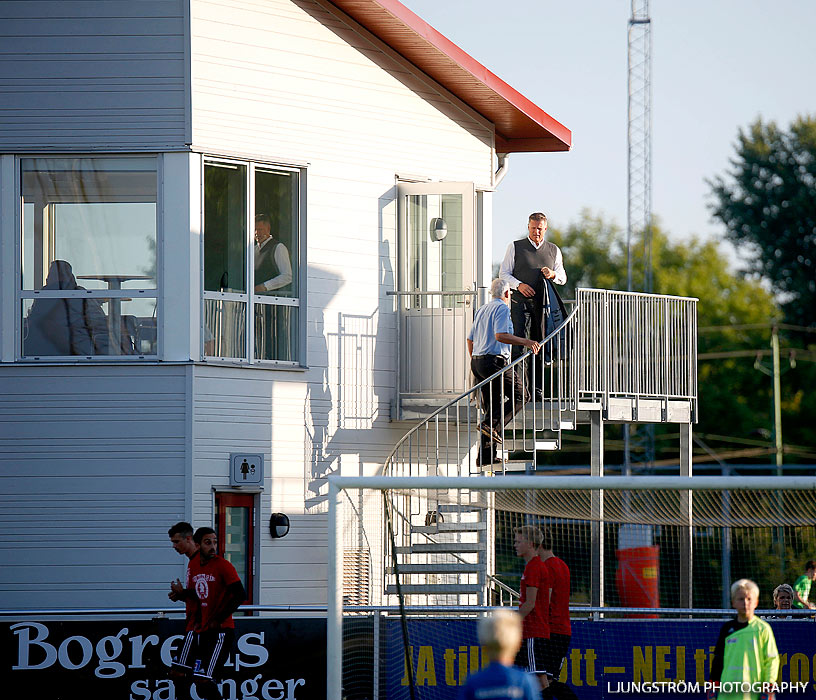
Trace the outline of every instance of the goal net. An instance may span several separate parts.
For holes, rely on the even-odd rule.
[[[330,698],[454,698],[467,677],[487,662],[476,640],[477,620],[498,606],[519,606],[518,593],[525,560],[515,551],[514,535],[522,525],[541,531],[570,571],[571,644],[559,677],[583,699],[630,695],[644,684],[668,689],[670,684],[703,698],[719,628],[730,615],[730,587],[736,579],[751,578],[760,588],[758,615],[770,621],[780,651],[780,681],[801,684],[816,674],[816,639],[808,609],[775,611],[774,590],[781,584],[795,585],[809,559],[816,559],[816,478],[806,477],[516,477],[341,477],[332,480],[330,502],[328,654]]]

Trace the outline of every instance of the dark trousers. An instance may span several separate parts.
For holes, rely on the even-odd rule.
[[[542,340],[543,300],[539,294],[531,298],[524,297],[519,291],[513,291],[511,297],[511,318],[514,330],[514,335],[538,341]],[[525,371],[527,375],[527,384],[536,394],[540,394],[543,385],[542,378],[542,369],[540,361],[536,367],[535,387],[533,381],[533,363],[537,358],[525,360]],[[516,359],[527,350],[522,346],[512,346],[512,358]]]
[[[504,425],[521,409],[528,399],[525,395],[521,375],[513,369],[506,372],[482,387],[481,392],[482,404],[487,417],[487,421],[498,431],[502,430]],[[471,369],[475,377],[479,382],[489,377],[506,366],[506,359],[500,355],[482,355],[471,357]]]

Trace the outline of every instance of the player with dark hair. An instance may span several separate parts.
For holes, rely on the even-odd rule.
[[[198,546],[193,539],[193,526],[189,523],[182,521],[174,525],[167,531],[174,550],[179,554],[186,556],[190,561],[198,555]],[[178,578],[171,583],[171,589],[168,593],[168,598],[173,601],[184,601],[186,609],[186,632],[191,632],[194,626],[196,614],[198,607],[194,594],[185,592],[190,588],[188,565],[185,570],[185,582],[183,583]]]
[[[566,563],[552,552],[553,545],[551,531],[546,527],[541,527],[542,543],[537,553],[549,575],[550,588],[549,605],[549,623],[550,635],[546,647],[545,672],[549,682],[542,694],[543,698],[559,698],[563,700],[577,700],[577,696],[568,685],[559,681],[560,674],[570,646],[571,638],[571,627],[569,607],[570,593],[570,571]]]
[[[199,555],[191,560],[188,569],[190,589],[197,601],[197,611],[194,627],[186,636],[178,660],[174,662],[174,675],[186,675],[196,687],[197,694],[205,700],[220,700],[222,696],[214,680],[215,675],[226,660],[234,640],[234,623],[232,615],[246,598],[246,592],[233,565],[217,555],[217,535],[211,527],[200,527],[193,536],[193,540],[199,547]],[[183,689],[186,694],[176,693],[182,697],[190,698],[190,686]]]

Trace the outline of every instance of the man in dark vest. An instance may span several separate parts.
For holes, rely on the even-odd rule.
[[[293,276],[290,255],[285,244],[272,235],[272,227],[270,215],[261,213],[255,217],[255,228],[254,232],[256,244],[254,252],[254,293],[269,296],[293,297]],[[257,304],[256,308],[255,323],[255,357],[264,360],[283,360],[288,361],[294,359],[292,352],[293,344],[292,307],[269,304]]]
[[[276,296],[291,296],[292,272],[291,262],[288,250],[284,244],[271,235],[271,217],[267,214],[258,214],[255,218],[255,239],[256,243],[254,260],[255,276],[255,286],[254,290],[256,294],[272,294]]]
[[[544,277],[560,285],[566,284],[567,278],[560,249],[554,244],[544,239],[547,227],[547,216],[540,212],[535,212],[528,217],[528,237],[509,244],[500,268],[500,278],[511,286],[511,315],[515,335],[538,341],[542,340],[542,320],[544,300]],[[541,369],[537,367],[534,393],[537,400],[541,400]],[[513,346],[513,357],[518,357],[522,350],[521,346]],[[532,363],[528,364],[528,375],[532,387]]]

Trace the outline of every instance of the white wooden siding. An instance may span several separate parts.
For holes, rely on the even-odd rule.
[[[140,151],[179,149],[188,144],[187,48],[185,0],[5,0],[0,6],[0,152],[71,151],[79,150]]]
[[[0,595],[6,608],[68,607],[165,606],[168,582],[183,572],[184,562],[169,546],[167,527],[190,516],[185,496],[187,491],[186,390],[188,367],[70,367],[0,366],[0,512]]]
[[[336,385],[337,361],[330,367],[323,356],[306,372],[286,372],[196,365],[194,385],[194,524],[212,523],[212,487],[227,487],[229,452],[256,451],[265,454],[266,476],[261,498],[260,604],[325,603],[327,550],[325,478],[328,474],[371,474],[380,472],[383,462],[407,426],[389,423],[387,404],[360,392],[345,400],[343,395],[353,384]],[[290,533],[283,539],[271,540],[266,527],[270,512],[285,512],[290,518]],[[373,376],[363,377],[366,386],[374,386]]]
[[[193,139],[194,149],[213,149],[270,158],[331,164],[331,176],[352,183],[381,181],[382,169],[392,178],[395,172],[421,173],[438,179],[490,181],[492,127],[453,99],[363,31],[353,30],[318,0],[297,3],[287,0],[191,0]]]
[[[435,179],[491,184],[493,128],[364,32],[351,28],[318,0],[193,0],[191,12],[193,150],[239,155],[276,162],[307,163],[307,372],[288,372],[196,367],[194,421],[196,509],[205,521],[212,511],[211,481],[217,473],[225,484],[228,452],[259,449],[267,456],[267,477],[262,498],[262,524],[274,510],[287,513],[292,521],[289,536],[274,541],[261,531],[260,603],[325,603],[327,546],[325,500],[327,474],[379,474],[387,455],[409,426],[390,423],[398,356],[394,302],[385,292],[394,289],[397,260],[395,174],[412,173]]]

